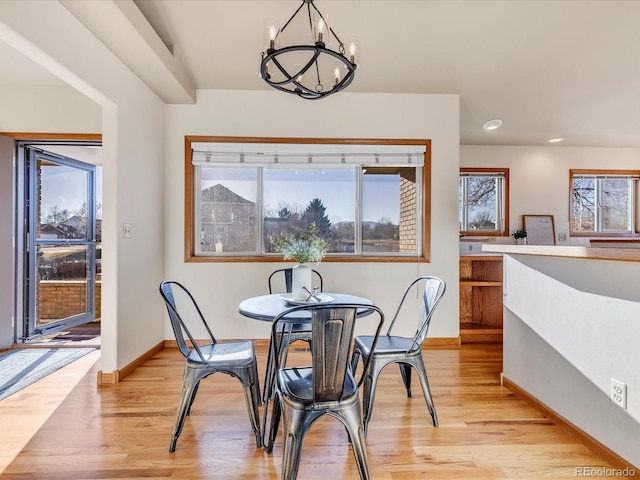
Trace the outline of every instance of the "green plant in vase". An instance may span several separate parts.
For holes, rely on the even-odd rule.
[[[513,235],[516,240],[516,242],[517,244],[519,239],[523,239],[524,244],[526,244],[527,232],[524,230],[516,230],[513,234]]]
[[[283,232],[278,235],[269,237],[270,240],[276,252],[282,253],[285,260],[294,260],[299,263],[303,263],[320,262],[326,254],[328,249],[328,243],[323,239],[317,236],[317,228],[314,222],[304,232],[291,234]]]
[[[294,260],[298,263],[293,267],[292,276],[292,298],[296,301],[302,301],[308,298],[310,290],[312,292],[311,269],[306,263],[319,263],[327,253],[329,245],[326,241],[317,235],[317,228],[314,222],[304,232],[296,233],[290,233],[282,232],[278,235],[269,236],[269,238],[276,252],[282,253],[285,260]]]

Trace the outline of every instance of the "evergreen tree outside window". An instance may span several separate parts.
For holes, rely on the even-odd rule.
[[[283,234],[294,235],[301,234],[314,224],[316,235],[328,244],[328,254],[415,255],[418,248],[417,233],[421,223],[417,215],[419,192],[416,180],[418,167],[321,168],[292,169],[288,168],[203,166],[199,168],[200,186],[196,200],[200,220],[197,233],[199,240],[199,253],[206,255],[227,254],[267,255],[278,253],[271,239]]]

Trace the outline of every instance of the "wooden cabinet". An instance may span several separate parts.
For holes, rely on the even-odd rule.
[[[503,291],[502,287],[503,275],[503,260],[502,255],[469,255],[460,257],[460,334],[462,343],[502,343],[503,307]]]

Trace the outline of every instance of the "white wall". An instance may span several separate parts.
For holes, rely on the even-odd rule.
[[[636,262],[595,260],[514,255],[505,255],[505,281],[504,376],[557,413],[635,465],[640,465],[640,452],[637,447],[640,436],[640,351],[637,347],[637,340],[640,336],[640,293],[637,286],[640,282],[640,270]],[[627,406],[625,410],[609,401],[612,378],[627,384]]]
[[[26,0],[19,2],[0,2],[0,39],[66,82],[92,101],[84,102],[77,97],[61,103],[52,95],[42,100],[43,112],[38,111],[38,104],[30,99],[26,104],[34,107],[29,118],[19,102],[5,103],[9,110],[3,113],[3,130],[12,131],[75,133],[103,133],[103,224],[102,338],[101,368],[103,372],[110,373],[127,365],[163,339],[163,312],[157,291],[164,269],[163,245],[164,129],[164,105],[114,54],[97,40],[61,3],[53,1],[43,2]],[[93,105],[85,110],[87,103],[99,104],[101,117],[97,121],[83,122],[84,117],[97,111]],[[132,223],[134,236],[130,239],[122,239],[122,223]]]
[[[640,169],[640,148],[592,148],[555,146],[533,147],[505,146],[482,146],[470,145],[460,147],[460,167],[494,167],[509,168],[510,180],[510,208],[509,229],[510,233],[522,227],[522,214],[554,214],[557,245],[588,245],[588,237],[569,238],[569,169]],[[561,232],[567,234],[567,242],[558,242],[558,236]],[[500,240],[505,243],[514,243],[514,238]]]
[[[432,234],[431,263],[350,263],[324,262],[317,268],[323,276],[326,291],[346,292],[370,298],[384,310],[387,315],[392,315],[406,285],[419,274],[432,274],[442,277],[448,284],[448,289],[431,326],[430,337],[457,337],[459,332],[457,191],[459,164],[459,97],[454,95],[411,95],[342,93],[316,102],[310,102],[280,92],[218,91],[199,91],[196,106],[166,106],[166,243],[165,248],[166,278],[180,281],[190,288],[215,325],[214,332],[221,338],[268,338],[268,325],[242,317],[237,312],[238,304],[246,297],[267,293],[267,277],[271,271],[284,265],[279,263],[184,263],[184,136],[192,135],[279,137],[432,139]],[[401,332],[412,336],[417,319],[416,315],[411,315],[401,322]],[[165,339],[173,338],[169,323],[165,321]]]
[[[67,132],[80,133],[100,133],[102,129],[101,122],[101,107],[91,99],[69,86],[54,87],[33,85],[28,87],[15,87],[3,86],[0,90],[0,132],[59,133]]]

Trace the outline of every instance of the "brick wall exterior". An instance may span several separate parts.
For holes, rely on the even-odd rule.
[[[86,282],[82,281],[42,281],[38,283],[40,291],[38,317],[40,321],[44,321],[52,319],[58,319],[84,312],[86,308]],[[96,282],[95,318],[99,319],[101,315],[101,281]]]
[[[416,237],[415,233],[416,223],[416,191],[415,180],[411,178],[402,177],[400,185],[400,201],[399,252],[414,252],[416,249]]]

